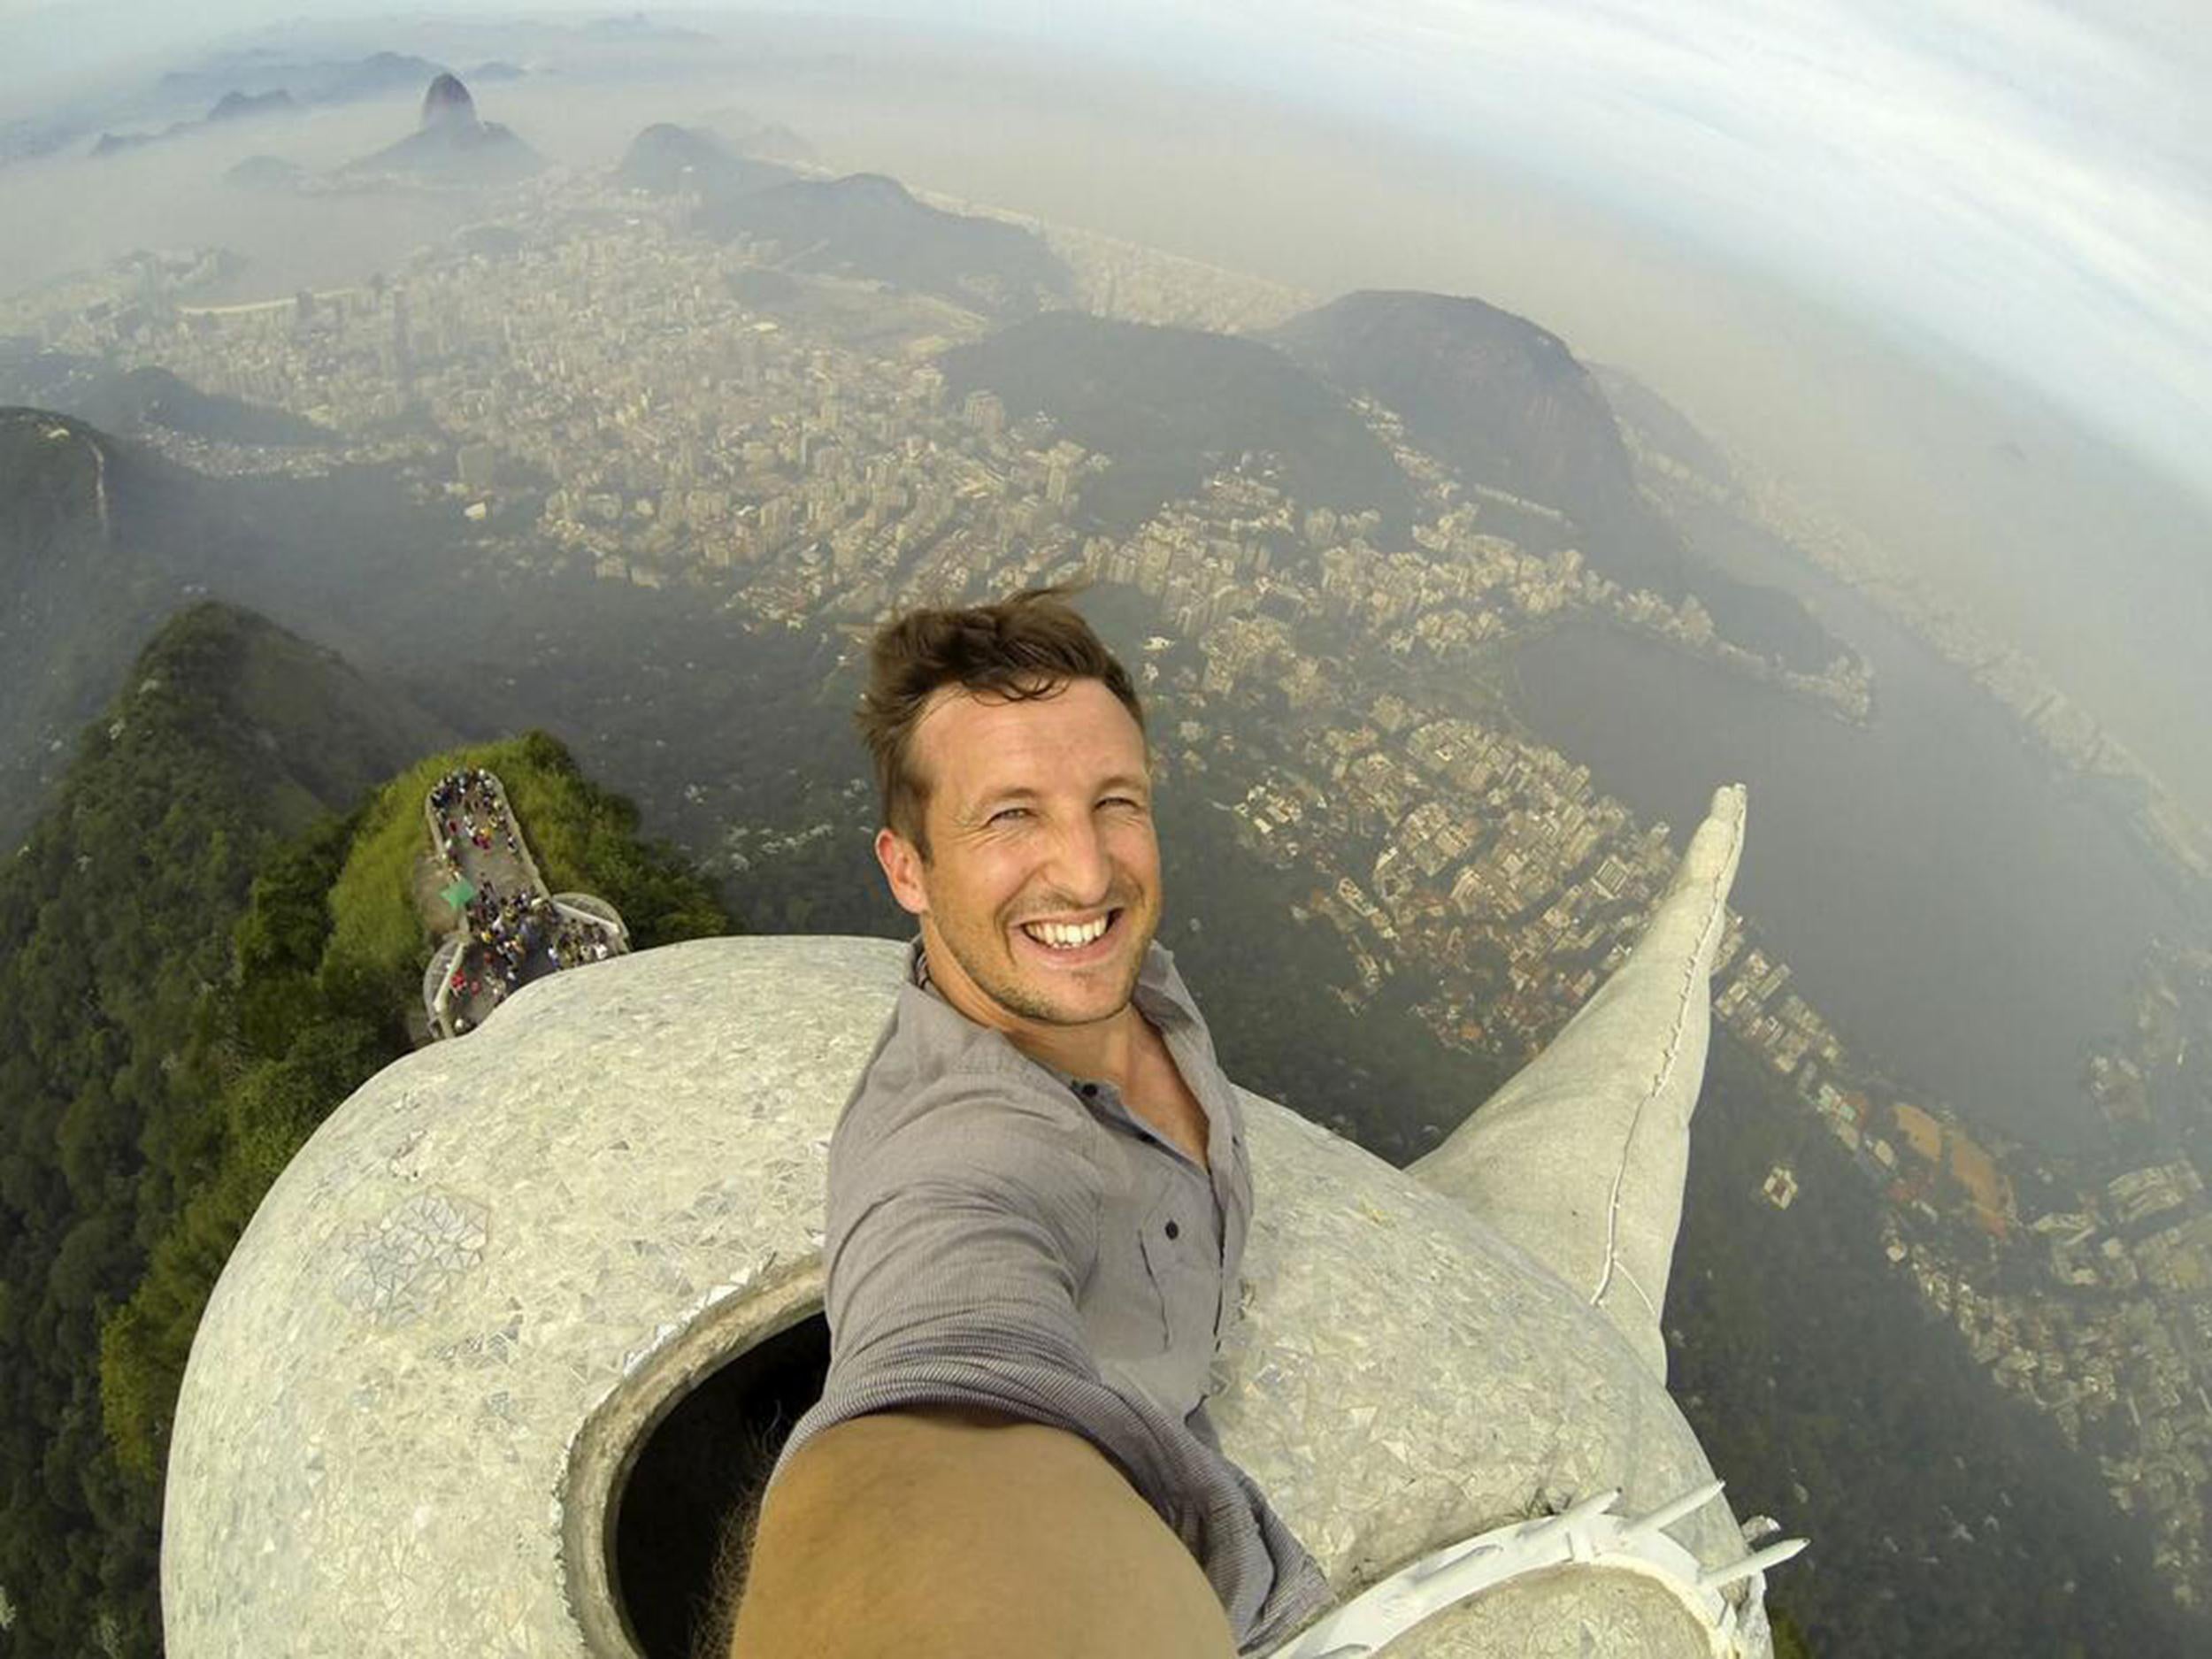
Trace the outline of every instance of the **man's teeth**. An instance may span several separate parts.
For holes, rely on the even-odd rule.
[[[1057,948],[1075,948],[1090,942],[1100,937],[1108,927],[1111,917],[1102,917],[1089,924],[1079,926],[1050,923],[1024,924],[1024,930],[1041,941]]]

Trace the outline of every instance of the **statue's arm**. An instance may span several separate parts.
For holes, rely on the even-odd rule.
[[[991,1412],[927,1406],[857,1417],[822,1432],[797,1454],[767,1496],[731,1650],[733,1659],[1111,1659],[1139,1654],[1166,1659],[1232,1659],[1236,1648],[1222,1605],[1190,1554],[1108,1458],[1078,1434]]]

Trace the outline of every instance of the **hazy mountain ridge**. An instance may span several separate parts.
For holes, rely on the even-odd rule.
[[[104,132],[93,145],[90,154],[97,157],[188,134],[212,126],[233,125],[247,119],[296,112],[299,106],[288,91],[280,88],[263,94],[248,94],[234,90],[224,94],[202,119],[173,122],[158,132]]]
[[[301,418],[226,395],[202,392],[167,369],[150,365],[120,371],[104,360],[49,350],[12,349],[0,343],[0,400],[58,411],[119,437],[127,437],[145,427],[161,427],[179,434],[241,444],[312,445],[329,442],[333,434]]]
[[[12,586],[34,580],[66,557],[73,534],[80,526],[96,526],[100,518],[106,461],[103,435],[80,421],[44,410],[9,407],[0,410],[0,547],[9,557],[0,573]],[[88,538],[93,546],[104,545],[108,538],[96,534]]]
[[[1629,588],[1647,588],[1673,602],[1694,591],[1724,637],[1808,671],[1824,667],[1843,650],[1791,595],[1741,582],[1695,560],[1674,528],[1644,502],[1613,412],[1596,379],[1561,339],[1534,324],[1478,299],[1408,290],[1364,290],[1348,295],[1271,331],[1267,338],[1347,393],[1371,396],[1404,420],[1408,439],[1455,469],[1465,483],[1495,488],[1568,514],[1591,566]]]
[[[306,170],[297,164],[279,157],[265,154],[258,154],[245,158],[226,170],[222,177],[225,182],[242,188],[287,191],[298,188],[307,177]]]
[[[765,162],[813,164],[819,158],[813,144],[787,125],[780,122],[770,122],[748,127],[735,141],[735,149],[744,156]]]
[[[791,167],[742,153],[710,130],[663,122],[644,127],[633,141],[615,173],[618,181],[630,188],[664,196],[692,190],[706,197],[741,195],[793,181],[799,176]]]
[[[380,96],[442,73],[440,66],[422,58],[387,51],[356,60],[307,62],[264,61],[273,55],[247,53],[198,71],[168,71],[157,81],[153,96],[157,103],[212,100],[201,118],[174,120],[157,130],[104,131],[90,150],[98,157],[250,119],[298,112],[309,106],[342,104]]]
[[[944,211],[918,202],[897,180],[880,174],[859,173],[828,180],[798,180],[775,188],[711,200],[702,206],[696,227],[708,234],[727,238],[741,234],[780,245],[781,265],[794,271],[872,278],[939,296],[992,315],[1018,318],[1070,297],[1073,281],[1066,267],[1032,231],[997,220]]]
[[[261,94],[251,94],[234,90],[226,93],[210,110],[204,120],[211,124],[235,120],[265,114],[289,111],[298,107],[288,89],[278,88]]]
[[[1724,494],[1739,486],[1729,461],[1688,416],[1640,380],[1618,366],[1592,363],[1589,366],[1614,414],[1624,438],[1631,437]]]
[[[1386,526],[1402,534],[1415,509],[1413,488],[1389,453],[1337,393],[1281,352],[1252,339],[1111,319],[1071,311],[1055,311],[1008,327],[981,341],[953,349],[939,360],[954,397],[984,388],[999,396],[1012,419],[1041,411],[1067,438],[1112,458],[1112,470],[1081,490],[1081,511],[1101,530],[1129,535],[1167,501],[1194,494],[1206,475],[1251,452],[1272,452],[1284,463],[1286,488],[1302,503],[1354,511],[1379,509]]]
[[[349,803],[365,789],[425,752],[454,741],[452,730],[398,687],[361,669],[340,654],[242,606],[205,599],[173,616],[141,656],[156,664],[174,664],[204,690],[219,723],[218,731],[241,774],[249,777],[273,828],[288,834]]]
[[[545,163],[534,150],[503,124],[484,122],[463,128],[442,128],[418,132],[379,150],[345,165],[340,173],[351,176],[388,174],[429,183],[483,185],[512,182],[541,170]]]
[[[1609,549],[1614,561],[1643,575],[1637,584],[1671,594],[1681,590],[1680,549],[1644,534],[1627,459],[1605,400],[1589,373],[1559,337],[1480,300],[1423,292],[1370,290],[1347,295],[1271,331],[1268,337],[1302,364],[1348,391],[1374,397],[1405,420],[1409,438],[1456,468],[1467,482],[1497,488],[1568,512],[1619,549]]]
[[[156,83],[158,96],[201,101],[236,92],[285,90],[300,104],[334,104],[372,98],[420,86],[446,69],[444,65],[415,55],[386,50],[359,58],[299,59],[265,49],[220,55],[199,68],[165,72]]]

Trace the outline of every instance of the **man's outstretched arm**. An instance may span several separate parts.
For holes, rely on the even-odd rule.
[[[990,1411],[920,1406],[855,1417],[825,1431],[798,1452],[765,1498],[730,1659],[1234,1659],[1235,1643],[1221,1603],[1188,1551],[1103,1453],[1076,1433]]]

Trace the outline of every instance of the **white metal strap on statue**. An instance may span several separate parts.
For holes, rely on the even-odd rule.
[[[1708,1569],[1663,1530],[1717,1497],[1724,1485],[1717,1481],[1691,1490],[1645,1516],[1630,1517],[1611,1513],[1618,1489],[1594,1494],[1560,1513],[1502,1527],[1432,1551],[1310,1626],[1268,1659],[1361,1659],[1446,1609],[1514,1578],[1569,1564],[1633,1572],[1661,1584],[1676,1595],[1708,1631],[1714,1659],[1742,1659],[1738,1601],[1720,1593],[1744,1578],[1762,1578],[1751,1589],[1762,1593],[1763,1571],[1792,1558],[1808,1547],[1805,1539],[1788,1539],[1720,1567]]]

